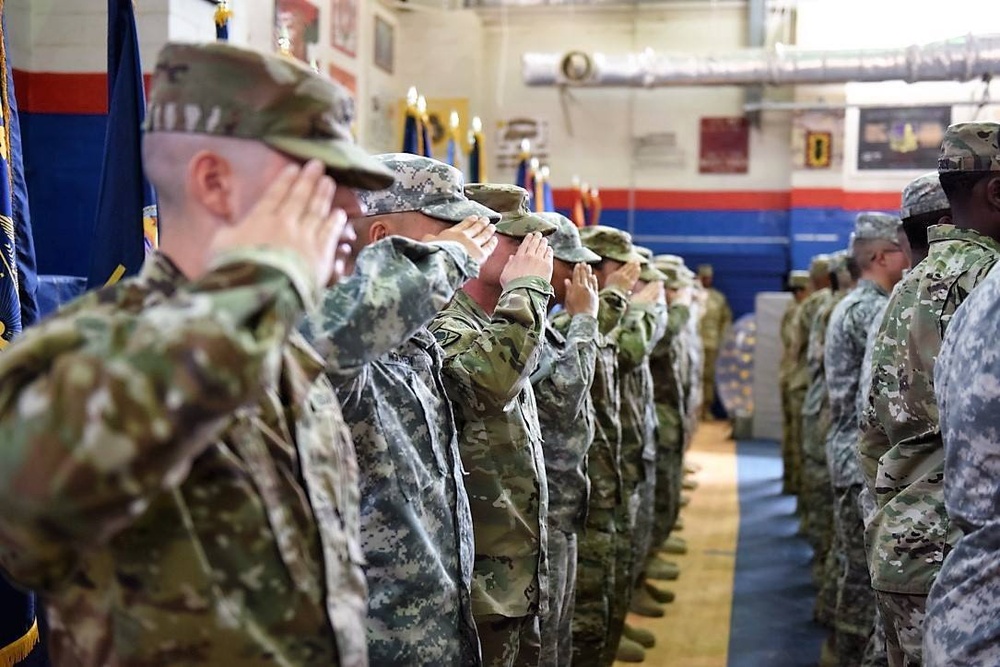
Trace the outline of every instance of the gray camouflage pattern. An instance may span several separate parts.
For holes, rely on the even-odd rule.
[[[947,330],[935,368],[935,385],[945,452],[944,496],[947,514],[963,534],[944,562],[929,595],[925,620],[924,661],[928,667],[952,666],[991,667],[1000,664],[1000,582],[1000,520],[997,513],[996,482],[1000,477],[1000,357],[994,334],[1000,330],[1000,272],[995,268],[956,312]]]
[[[950,210],[950,204],[940,183],[940,175],[936,172],[931,172],[913,180],[904,188],[901,201],[900,216],[904,220],[909,218],[928,213]]]
[[[478,275],[478,266],[457,243],[423,244],[393,235],[361,250],[352,275],[325,292],[320,309],[305,326],[315,347],[324,355],[351,431],[359,463],[361,498],[361,540],[366,560],[365,575],[370,589],[366,628],[371,664],[448,665],[478,665],[480,650],[471,607],[473,527],[458,448],[456,423],[441,378],[442,352],[425,326],[467,280]]]
[[[557,227],[556,231],[547,239],[556,259],[573,264],[580,263],[595,264],[601,261],[601,257],[582,245],[577,227],[572,221],[559,213],[549,212],[541,212],[536,215],[544,220],[551,223]]]
[[[898,243],[898,232],[902,221],[897,216],[889,214],[876,212],[859,213],[856,219],[852,238],[856,240],[882,240],[894,243]]]

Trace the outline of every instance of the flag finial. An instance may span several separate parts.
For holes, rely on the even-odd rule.
[[[290,32],[287,24],[283,23],[279,28],[278,32],[277,43],[278,52],[282,55],[288,57],[292,57],[291,40]]]

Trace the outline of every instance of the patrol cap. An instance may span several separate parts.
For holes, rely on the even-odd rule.
[[[944,134],[938,165],[938,173],[955,172],[1000,171],[1000,124],[993,122],[969,122],[951,125]]]
[[[645,282],[666,282],[667,276],[656,268],[651,261],[653,254],[651,250],[642,246],[634,245],[633,248],[640,258],[641,269],[639,279]]]
[[[294,59],[222,43],[203,44],[169,43],[160,51],[152,81],[144,129],[147,133],[174,132],[212,135],[258,141],[292,157],[304,160],[316,159],[325,164],[328,172],[339,184],[363,190],[381,189],[393,184],[393,175],[354,142],[350,129],[354,114],[353,99],[344,88]]]
[[[395,176],[395,183],[387,189],[376,191],[359,191],[358,196],[368,217],[397,213],[418,212],[437,220],[449,223],[458,223],[470,216],[481,216],[495,223],[501,219],[500,214],[466,197],[464,179],[461,171],[449,165],[434,159],[405,153],[390,153],[374,156],[374,159]]]
[[[905,219],[928,213],[937,212],[942,212],[950,210],[950,204],[940,183],[940,175],[936,172],[931,172],[913,180],[903,189],[900,213],[900,218]]]
[[[788,284],[791,289],[804,289],[809,286],[810,276],[808,271],[800,270],[794,270],[789,274]]]
[[[580,237],[583,245],[597,254],[603,259],[609,259],[624,263],[632,261],[642,261],[643,257],[634,250],[630,235],[626,232],[609,226],[598,225],[580,228]]]
[[[520,238],[535,231],[546,236],[556,231],[556,226],[530,211],[528,206],[529,194],[525,189],[513,185],[499,184],[474,183],[466,185],[465,193],[468,198],[488,208],[501,214],[501,219],[496,225],[497,232],[508,236]]]
[[[877,212],[864,212],[857,215],[853,234],[854,240],[884,240],[894,243],[898,242],[898,233],[901,228],[901,220],[895,215]]]
[[[653,259],[653,254],[651,250],[643,246],[633,244],[633,249],[646,260],[649,261]]]
[[[662,254],[654,256],[653,260],[654,262],[659,268],[659,266],[671,264],[679,266],[686,266],[682,257],[674,254]]]
[[[682,268],[675,265],[657,266],[659,271],[663,274],[664,278],[665,287],[669,289],[680,289],[688,285],[688,281],[684,279],[681,272]]]
[[[710,264],[702,264],[697,267],[697,277],[714,277],[714,267]]]
[[[595,264],[601,261],[601,257],[582,245],[576,225],[570,220],[561,214],[552,212],[542,212],[535,215],[557,227],[556,231],[548,238],[549,247],[553,249],[553,255],[556,259],[573,264],[580,263]]]
[[[810,276],[814,277],[825,276],[830,272],[830,264],[831,256],[827,254],[818,254],[812,258],[809,271]]]

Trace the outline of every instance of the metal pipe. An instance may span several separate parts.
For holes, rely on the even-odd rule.
[[[744,112],[766,111],[789,112],[796,111],[832,111],[853,108],[863,109],[868,108],[902,108],[951,106],[968,107],[992,107],[1000,105],[1000,101],[987,101],[964,100],[960,101],[938,101],[895,103],[852,103],[796,102],[764,101],[757,103],[748,103],[743,105]]]
[[[708,86],[729,85],[792,85],[903,80],[911,83],[921,81],[964,81],[989,76],[1000,71],[1000,34],[978,35],[970,35],[945,41],[894,49],[810,50],[779,46],[773,50],[751,49],[706,56],[656,54],[651,48],[639,53],[613,54],[575,52],[565,53],[526,53],[522,58],[523,83],[530,86],[622,87]]]

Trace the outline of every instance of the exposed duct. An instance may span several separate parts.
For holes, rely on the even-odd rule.
[[[780,46],[774,50],[750,49],[713,55],[701,56],[657,54],[651,48],[639,53],[615,55],[577,51],[566,53],[526,53],[522,60],[524,84],[531,86],[646,87],[768,84],[775,85],[827,84],[903,80],[911,83],[921,81],[965,81],[989,76],[1000,71],[1000,34],[961,37],[945,41],[894,49],[808,50]]]

